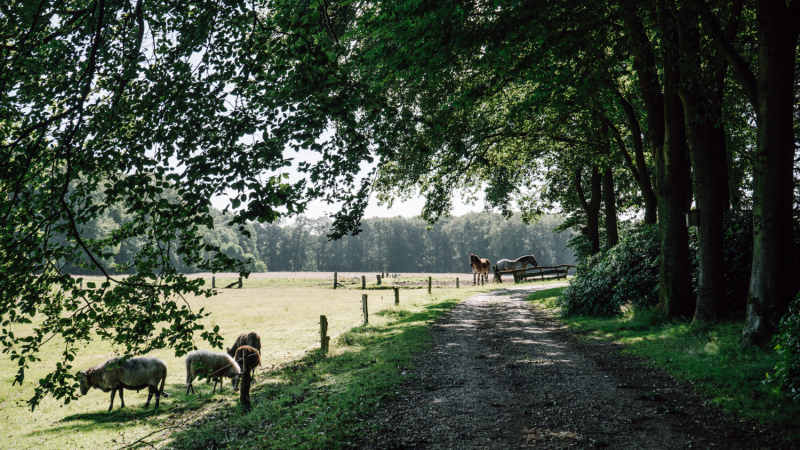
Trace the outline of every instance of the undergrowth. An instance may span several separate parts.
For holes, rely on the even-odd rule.
[[[626,344],[626,352],[646,357],[649,363],[662,368],[691,386],[711,404],[719,407],[739,418],[779,427],[789,440],[800,437],[800,405],[789,398],[776,387],[766,382],[767,374],[774,371],[778,357],[774,351],[757,347],[742,347],[739,343],[743,326],[743,321],[725,321],[696,327],[683,320],[667,320],[655,310],[646,308],[627,308],[621,315],[610,317],[573,316],[561,318],[568,326],[588,339],[606,339]],[[563,288],[555,288],[533,293],[527,300],[558,313],[557,297]]]

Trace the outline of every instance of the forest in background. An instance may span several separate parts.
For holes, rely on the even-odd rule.
[[[251,233],[249,238],[229,224],[231,216],[213,209],[214,228],[203,231],[204,241],[219,248],[225,255],[248,263],[247,268],[252,272],[283,271],[351,271],[432,272],[437,273],[470,272],[468,253],[474,253],[495,262],[501,259],[513,259],[533,253],[540,265],[576,264],[575,254],[567,245],[575,233],[570,229],[560,232],[553,230],[564,223],[564,218],[550,215],[543,216],[533,224],[526,225],[518,214],[507,220],[500,214],[484,212],[442,219],[432,226],[418,218],[369,218],[362,221],[362,232],[355,236],[349,235],[332,242],[327,236],[331,228],[331,219],[326,217],[314,218],[299,216],[291,223],[284,220],[269,224],[249,223],[244,228]],[[119,230],[130,218],[124,214],[112,212],[86,224],[82,232],[87,237],[101,236]],[[104,259],[105,266],[113,268],[127,264],[142,244],[139,239],[129,239],[108,250],[112,257]],[[184,274],[199,271],[171,255],[176,268]],[[77,275],[100,274],[87,268],[68,266],[64,271]]]

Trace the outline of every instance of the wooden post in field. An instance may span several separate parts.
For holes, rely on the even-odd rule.
[[[367,294],[363,294],[362,297],[362,307],[364,319],[364,326],[368,325],[368,305],[367,298],[368,300]]]
[[[377,285],[381,285],[381,275],[376,275],[377,281]]]
[[[459,279],[457,276],[456,281],[456,287],[458,290],[459,286]]]
[[[217,287],[215,285],[215,276],[212,276],[212,288],[213,288]]]
[[[399,289],[398,287],[394,287],[395,305],[399,305]]]
[[[428,283],[428,294],[431,294],[432,279],[433,278],[429,276]]]
[[[327,334],[328,324],[327,319],[325,315],[320,315],[320,323],[321,345],[321,349],[323,353],[327,353],[329,349],[330,338]]]
[[[333,289],[336,289],[337,287],[338,272],[334,272],[334,278]]]
[[[247,363],[250,356],[248,352],[243,352],[242,368],[240,384],[240,403],[245,411],[250,411],[251,407],[250,396],[250,391],[251,379],[250,370]]]
[[[242,283],[242,277],[239,277],[238,288],[241,289],[242,289],[243,284]]]
[[[362,290],[365,290],[366,286],[366,277],[362,275]]]

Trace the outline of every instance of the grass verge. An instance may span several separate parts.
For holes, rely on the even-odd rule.
[[[251,393],[253,408],[248,414],[241,410],[237,402],[230,399],[201,419],[171,435],[172,446],[183,449],[206,448],[251,448],[268,449],[355,448],[360,438],[370,431],[366,419],[380,407],[392,401],[400,393],[395,388],[407,378],[415,355],[427,347],[430,341],[429,324],[454,308],[467,293],[452,290],[441,296],[382,310],[370,316],[370,325],[356,327],[338,336],[335,343],[338,351],[330,355],[323,355],[317,351],[266,374],[269,378],[265,381],[263,373]]]
[[[572,329],[580,332],[588,339],[606,339],[625,344],[626,352],[644,356],[653,364],[662,368],[690,385],[709,402],[743,419],[776,426],[784,432],[786,438],[800,438],[800,406],[778,391],[776,387],[764,382],[775,367],[777,356],[772,350],[755,347],[743,348],[739,343],[743,326],[743,321],[726,321],[696,327],[684,320],[667,320],[655,310],[631,309],[620,316],[607,318],[589,317],[561,318]],[[555,288],[532,293],[527,299],[540,307],[557,312],[556,298],[563,288]]]

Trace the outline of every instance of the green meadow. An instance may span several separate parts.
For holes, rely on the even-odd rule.
[[[10,384],[16,368],[4,355],[0,370],[0,448],[82,448],[145,447],[172,444],[182,446],[210,433],[205,425],[223,417],[235,416],[242,427],[249,421],[263,421],[276,411],[285,412],[289,401],[301,416],[307,407],[286,399],[325,392],[331,407],[331,420],[344,421],[337,430],[348,437],[359,430],[345,423],[361,410],[350,405],[357,398],[359,407],[374,408],[387,393],[382,389],[402,379],[402,369],[427,342],[427,324],[471,294],[497,288],[490,284],[483,287],[462,283],[460,289],[435,287],[431,296],[421,288],[400,288],[400,306],[395,306],[393,290],[376,290],[374,274],[366,292],[351,282],[335,290],[323,275],[269,278],[261,276],[243,280],[243,289],[220,289],[214,297],[189,299],[194,309],[204,308],[212,313],[203,323],[209,329],[218,326],[227,346],[242,332],[257,331],[262,340],[262,364],[252,388],[254,408],[250,414],[242,414],[229,382],[225,383],[223,393],[211,395],[211,384],[195,382],[198,395],[185,396],[185,370],[183,358],[175,358],[173,350],[165,349],[149,354],[161,358],[168,364],[168,377],[165,390],[171,397],[162,398],[160,409],[143,408],[147,392],[125,391],[126,408],[122,409],[117,397],[112,413],[107,413],[110,394],[94,389],[85,396],[67,405],[48,398],[32,413],[25,402],[33,393],[34,385],[59,359],[62,343],[55,338],[45,346],[41,355],[43,361],[28,370],[22,386]],[[118,349],[97,339],[81,350],[74,362],[75,372],[92,367],[116,355]],[[276,442],[274,448],[287,448],[294,436],[306,436],[312,441],[307,421],[271,426],[270,441]],[[319,353],[319,315],[328,317],[331,350],[324,356]],[[368,295],[369,325],[364,327],[361,303],[364,292]],[[217,287],[234,282],[237,276],[217,277]],[[398,281],[426,281],[427,277],[419,274],[414,277],[400,277]],[[30,326],[15,325],[14,334],[25,335]],[[454,277],[435,275],[434,280],[448,281]],[[391,287],[393,279],[386,279],[380,287]],[[197,341],[198,348],[211,349],[206,343]],[[323,442],[334,442],[335,433],[329,435]],[[343,397],[329,397],[338,391]]]

